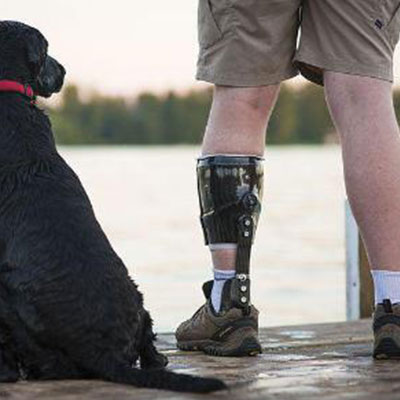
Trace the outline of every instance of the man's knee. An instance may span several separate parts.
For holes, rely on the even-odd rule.
[[[267,112],[272,108],[278,94],[280,85],[269,85],[271,86],[249,87],[239,87],[215,86],[214,95],[214,101],[223,102],[230,105],[249,109],[254,112],[258,112],[263,113]]]
[[[353,137],[355,132],[364,132],[373,129],[377,132],[386,131],[391,131],[395,120],[394,115],[392,99],[392,86],[391,82],[369,77],[330,72],[325,72],[325,86],[326,96],[330,111],[338,129],[340,135],[344,138],[351,132]],[[382,135],[376,135],[382,138]]]
[[[332,101],[341,103],[343,108],[344,105],[350,106],[352,109],[357,108],[363,108],[367,105],[377,105],[377,100],[383,98],[391,97],[391,82],[385,81],[380,79],[334,72],[326,71],[324,75],[325,89],[328,101],[332,103]]]

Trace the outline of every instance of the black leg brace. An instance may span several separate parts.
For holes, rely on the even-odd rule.
[[[261,158],[246,156],[212,156],[199,159],[197,167],[198,181],[198,188],[201,212],[201,221],[206,244],[223,243],[237,243],[236,272],[236,277],[233,281],[231,288],[231,300],[233,305],[248,311],[250,304],[250,283],[249,274],[251,250],[260,213],[263,188],[263,163]]]

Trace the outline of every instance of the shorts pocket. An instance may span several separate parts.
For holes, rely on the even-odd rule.
[[[211,6],[210,0],[199,0],[198,11],[198,37],[200,48],[205,49],[211,46],[220,40],[223,36],[222,32],[218,26],[213,14]]]

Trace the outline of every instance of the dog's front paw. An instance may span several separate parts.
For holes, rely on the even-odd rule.
[[[161,369],[165,368],[168,364],[168,358],[164,355],[158,352],[154,354],[149,358],[141,358],[140,363],[142,369]]]

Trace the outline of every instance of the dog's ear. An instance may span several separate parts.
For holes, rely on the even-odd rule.
[[[47,41],[43,37],[36,34],[32,34],[29,39],[30,39],[26,44],[27,57],[29,65],[30,70],[33,76],[36,77],[38,76],[44,63],[47,51]]]

